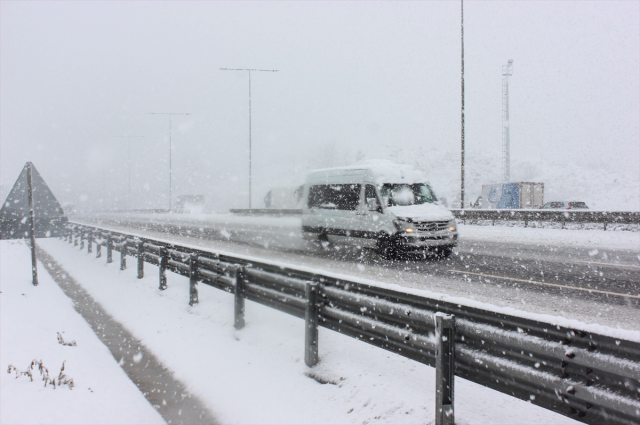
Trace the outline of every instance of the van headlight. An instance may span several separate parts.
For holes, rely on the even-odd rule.
[[[449,221],[448,226],[449,231],[456,231],[457,227],[456,226],[456,220],[454,219]]]
[[[393,222],[396,227],[398,231],[408,233],[414,233],[416,229],[412,226],[414,225],[403,220],[394,220]]]

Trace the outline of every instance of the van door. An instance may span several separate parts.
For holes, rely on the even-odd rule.
[[[360,210],[357,213],[357,220],[354,224],[355,229],[354,236],[357,236],[357,246],[375,248],[377,244],[377,236],[383,224],[383,212],[380,199],[373,184],[365,184],[363,191],[363,199]]]
[[[335,227],[329,238],[333,242],[349,244],[357,244],[357,230],[358,214],[361,209],[361,200],[362,184],[351,183],[349,184],[334,185],[334,189],[338,190],[336,198],[338,207],[338,215]]]

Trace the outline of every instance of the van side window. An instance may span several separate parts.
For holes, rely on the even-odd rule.
[[[317,185],[311,186],[309,190],[308,205],[309,208],[334,209],[341,210],[356,210],[359,204],[361,185],[357,184],[338,184],[334,185]]]
[[[375,187],[372,185],[365,185],[365,202],[367,210],[372,211],[377,211],[380,207],[380,203],[376,194]]]

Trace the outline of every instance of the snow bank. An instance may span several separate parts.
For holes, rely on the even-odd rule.
[[[138,390],[84,320],[74,309],[72,303],[40,264],[39,271],[39,286],[34,287],[31,282],[31,261],[29,249],[22,241],[0,241],[0,334],[0,377],[0,424],[160,424],[165,422]],[[45,388],[38,371],[34,370],[34,382],[24,375],[14,379],[15,374],[9,375],[6,371],[11,364],[21,371],[25,371],[33,359],[41,361],[48,368],[50,376],[57,376],[64,361],[66,374],[75,384],[72,390],[67,386]],[[76,341],[77,346],[65,346],[59,343],[57,337],[58,331],[65,342]]]

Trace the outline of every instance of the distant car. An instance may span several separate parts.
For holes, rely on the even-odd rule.
[[[585,202],[579,202],[573,201],[571,202],[549,202],[544,204],[540,209],[589,209]]]
[[[77,211],[77,210],[74,204],[69,203],[65,203],[62,207],[65,214],[68,215],[72,215],[76,213]]]

